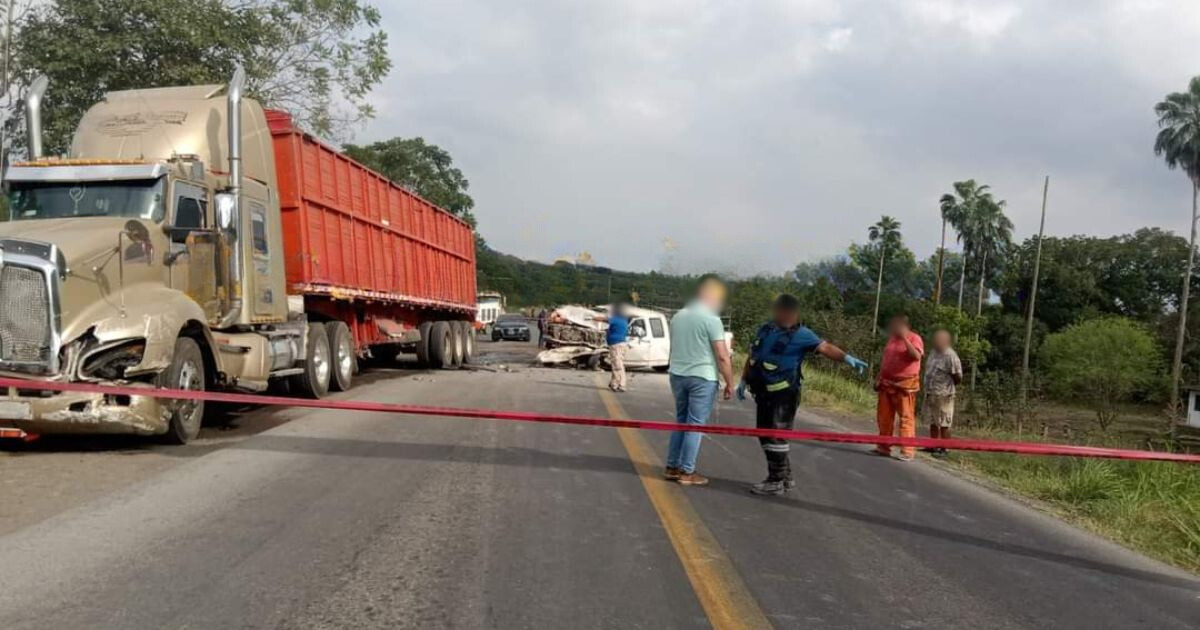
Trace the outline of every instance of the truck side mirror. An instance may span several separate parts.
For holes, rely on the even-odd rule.
[[[215,197],[216,220],[219,228],[224,231],[234,232],[236,236],[236,228],[232,225],[235,212],[236,202],[236,196],[228,193],[218,193]]]

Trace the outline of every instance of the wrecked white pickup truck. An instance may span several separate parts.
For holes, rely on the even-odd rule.
[[[593,309],[581,306],[564,306],[555,310],[549,317],[545,338],[547,348],[538,354],[537,361],[543,365],[571,365],[598,368],[607,364],[607,348],[605,340],[607,308]],[[629,349],[625,361],[627,368],[666,371],[669,362],[670,352],[669,319],[663,312],[627,306],[626,311],[629,317]]]

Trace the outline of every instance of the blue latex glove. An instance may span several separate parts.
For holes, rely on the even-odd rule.
[[[746,398],[746,385],[744,381],[740,381],[736,389],[736,396],[739,401],[744,401]]]
[[[864,374],[868,366],[866,362],[859,359],[849,354],[845,354],[844,362],[857,372],[859,375]]]

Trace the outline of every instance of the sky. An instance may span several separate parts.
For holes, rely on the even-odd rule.
[[[353,139],[359,143],[420,135],[448,150],[469,179],[481,233],[497,250],[542,262],[588,251],[598,264],[621,269],[746,274],[784,272],[799,263],[842,253],[885,213],[900,219],[906,243],[922,258],[937,250],[941,226],[936,202],[954,181],[970,178],[989,184],[1007,204],[1019,239],[1036,234],[1044,175],[1051,177],[1046,233],[1110,235],[1152,226],[1186,232],[1192,196],[1186,178],[1153,155],[1154,103],[1200,73],[1200,3],[1193,0],[509,0],[378,1],[394,68],[371,98],[379,113]]]

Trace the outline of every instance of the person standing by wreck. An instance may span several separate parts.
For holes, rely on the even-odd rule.
[[[616,304],[611,307],[610,315],[607,319],[606,341],[611,374],[609,389],[616,392],[626,392],[627,376],[624,361],[629,348],[628,338],[629,322],[624,305]]]
[[[549,316],[548,309],[542,308],[537,317],[537,324],[539,332],[538,347],[541,348],[546,347],[546,335]]]
[[[701,276],[693,300],[670,320],[670,339],[669,380],[675,402],[676,419],[679,424],[702,425],[707,423],[716,403],[720,379],[724,381],[722,400],[730,400],[733,396],[733,376],[730,352],[719,313],[724,309],[727,287],[716,275]],[[676,430],[671,436],[664,477],[684,485],[707,485],[709,480],[695,471],[701,443],[701,433]]]
[[[877,423],[880,436],[892,437],[897,429],[901,437],[915,437],[916,394],[920,389],[920,371],[924,350],[922,337],[910,329],[909,318],[905,315],[895,315],[888,321],[889,338],[884,348],[880,373],[875,385],[878,394],[877,411]],[[911,461],[915,456],[915,447],[907,446],[901,448],[898,460]],[[892,446],[878,445],[873,453],[883,456],[891,456]]]

